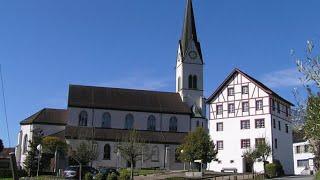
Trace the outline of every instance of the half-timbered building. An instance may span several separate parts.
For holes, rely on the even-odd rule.
[[[217,89],[208,99],[207,102],[209,105],[209,131],[212,138],[215,142],[218,150],[218,159],[208,165],[209,170],[222,171],[225,169],[234,169],[240,172],[249,172],[253,169],[246,161],[243,155],[249,148],[253,149],[260,143],[268,143],[272,148],[272,153],[268,160],[270,163],[278,159],[283,166],[286,174],[293,174],[293,155],[291,150],[292,146],[292,124],[290,120],[290,108],[293,104],[283,98],[263,84],[254,78],[238,69],[234,69],[231,73]],[[263,172],[263,163],[258,160],[254,165],[255,172]]]

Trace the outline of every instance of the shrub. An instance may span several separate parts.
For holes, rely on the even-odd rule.
[[[95,176],[95,180],[106,180],[105,174],[104,176],[102,173],[99,173]]]
[[[116,175],[113,171],[113,173],[109,174],[107,178],[107,180],[118,180],[118,178],[117,173]]]
[[[0,169],[0,177],[3,178],[12,178],[12,172],[13,171],[9,170]],[[27,176],[27,172],[23,170],[18,170],[17,172],[19,177],[23,177]]]
[[[315,180],[320,180],[320,171],[318,171],[315,176]]]
[[[266,171],[265,173],[268,178],[272,178],[277,177],[277,165],[273,163],[269,163],[271,164],[267,164],[265,167],[265,171]]]
[[[283,176],[284,174],[283,166],[281,164],[279,160],[274,160],[274,164],[276,164],[276,166],[277,178],[279,176]]]
[[[83,179],[88,180],[93,180],[93,175],[92,174],[88,172],[88,173],[85,174],[85,178]]]
[[[130,180],[130,171],[126,169],[121,169],[120,172],[120,180]]]

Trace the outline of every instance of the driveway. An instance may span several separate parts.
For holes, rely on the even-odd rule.
[[[312,176],[288,176],[287,177],[277,178],[272,179],[274,180],[312,180],[315,178]]]

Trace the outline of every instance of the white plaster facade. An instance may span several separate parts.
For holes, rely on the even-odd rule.
[[[140,131],[149,131],[147,126],[149,117],[154,115],[156,122],[155,132],[160,134],[163,132],[169,132],[170,118],[176,117],[177,121],[177,131],[172,133],[186,133],[195,129],[197,125],[207,128],[207,123],[206,119],[200,118],[191,118],[191,116],[187,114],[172,114],[158,113],[146,112],[126,111],[118,110],[96,109],[86,108],[68,107],[68,126],[78,127],[79,123],[79,116],[82,111],[88,112],[87,127],[102,128],[103,114],[106,113],[110,114],[111,120],[111,126],[107,129],[121,129],[125,130],[125,121],[126,115],[131,114],[134,118],[133,129]],[[149,156],[154,156],[153,148],[157,146],[159,159],[156,161],[147,158],[142,162],[141,160],[136,163],[136,167],[142,167],[168,169],[174,170],[183,169],[185,164],[176,160],[175,151],[179,144],[174,144],[163,142],[147,144],[147,149]],[[97,146],[99,157],[91,164],[95,167],[127,167],[127,163],[115,151],[115,141],[111,141],[95,140],[94,142]],[[111,159],[105,160],[103,156],[104,152],[104,145],[109,144],[111,148]],[[67,142],[74,151],[82,140],[76,139],[67,139]]]
[[[64,130],[65,129],[65,125],[61,125],[43,124],[30,124],[26,125],[21,125],[20,130],[20,131],[18,134],[18,143],[15,150],[16,158],[17,162],[17,166],[20,166],[22,169],[24,166],[23,161],[24,163],[27,153],[28,148],[29,150],[29,141],[32,140],[33,136],[33,131],[36,130],[41,130],[43,135],[46,136],[60,132]]]
[[[314,156],[310,148],[310,143],[307,141],[303,142],[298,142],[293,144],[293,151],[294,169],[294,174],[297,175],[309,175],[314,173],[315,171],[313,162]]]
[[[218,150],[217,160],[209,164],[207,169],[220,172],[224,168],[234,168],[241,173],[247,171],[243,154],[248,148],[242,146],[242,142],[249,142],[249,148],[255,148],[256,139],[263,138],[272,148],[272,154],[267,161],[272,162],[277,158],[282,164],[286,174],[293,174],[293,156],[291,151],[292,141],[292,131],[290,117],[290,104],[284,100],[275,95],[270,95],[270,90],[239,70],[235,69],[208,101],[209,107],[209,132],[216,145],[219,140],[220,145],[223,144],[223,147]],[[256,162],[253,169],[257,172],[263,172],[263,162]],[[278,112],[276,107],[274,110],[272,101],[279,102],[280,111]],[[263,127],[255,124],[261,122],[263,118]],[[243,87],[247,87],[247,92],[243,93]],[[241,127],[241,122],[248,125]],[[260,108],[257,108],[257,103],[259,104]],[[230,87],[230,93],[227,92]],[[244,104],[248,105],[246,109]],[[278,103],[274,104],[277,107]],[[234,111],[229,110],[234,108]],[[216,127],[219,126],[219,131]],[[280,131],[279,129],[280,122]]]

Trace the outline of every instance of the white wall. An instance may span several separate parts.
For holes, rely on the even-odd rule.
[[[307,140],[306,142],[302,142],[296,143],[293,144],[293,152],[294,170],[294,174],[297,175],[305,175],[310,174],[310,171],[314,171],[313,159],[314,157],[313,153],[311,153],[310,148],[308,152],[306,152],[304,151],[304,147],[305,145],[309,145],[309,143]],[[307,169],[304,167],[298,166],[297,161],[300,160],[309,160],[309,168]],[[296,147],[299,146],[301,147],[301,152],[299,153],[296,152]]]
[[[139,168],[147,168],[145,167],[152,168],[168,168],[171,170],[183,169],[183,163],[177,162],[175,160],[175,150],[177,147],[177,145],[154,144],[148,144],[146,150],[145,156],[144,157],[144,161],[140,160],[136,162],[136,167]],[[98,154],[97,160],[93,161],[93,166],[96,167],[119,167],[123,168],[127,167],[127,163],[125,159],[120,155],[122,154],[117,155],[116,150],[116,142],[108,141],[95,141],[92,143],[98,144],[97,150]],[[104,145],[109,144],[111,148],[111,156],[110,160],[105,160],[103,159],[104,149]],[[77,148],[81,142],[84,142],[82,140],[78,140],[68,139],[67,142],[72,148],[75,152]],[[158,147],[159,151],[159,157],[158,161],[152,161],[151,157],[151,151],[153,147]],[[165,161],[166,157],[166,147],[168,147],[167,150],[167,161]]]
[[[190,115],[172,114],[153,113],[145,112],[123,111],[112,110],[92,109],[81,108],[69,107],[68,120],[68,125],[73,126],[78,126],[78,120],[80,112],[84,110],[88,113],[88,127],[92,127],[92,119],[94,119],[93,123],[95,127],[101,127],[102,117],[103,113],[108,112],[111,116],[111,128],[120,129],[124,129],[126,115],[130,113],[134,116],[134,128],[138,130],[147,130],[147,121],[149,116],[151,115],[155,116],[156,120],[156,131],[169,131],[169,122],[171,117],[175,116],[178,121],[178,132],[189,132],[190,128]]]
[[[293,174],[293,168],[292,155],[291,151],[288,151],[292,145],[292,131],[290,117],[285,115],[285,106],[289,107],[289,105],[277,99],[282,105],[280,114],[272,112],[271,103],[271,96],[253,82],[252,82],[244,76],[238,73],[232,78],[232,79],[212,101],[209,106],[209,129],[210,135],[214,141],[223,141],[224,145],[224,150],[219,150],[218,157],[218,161],[213,162],[208,165],[208,170],[220,171],[224,168],[237,168],[239,172],[245,172],[245,164],[242,156],[245,149],[241,149],[241,139],[250,139],[251,148],[255,148],[255,138],[265,138],[268,143],[273,147],[273,154],[269,157],[268,161],[272,163],[274,158],[280,160],[287,174]],[[265,128],[257,129],[255,127],[255,119],[265,119]],[[240,125],[240,120],[250,120],[250,129],[241,130]],[[263,167],[262,162],[256,162],[254,167],[256,172],[263,172]],[[249,112],[242,112],[242,102],[249,102]],[[273,128],[273,119],[276,119],[276,124],[278,127],[278,121],[281,121],[281,132]],[[263,106],[262,110],[256,110],[256,100],[263,100]],[[216,129],[216,122],[223,122],[224,130],[217,132]],[[235,104],[235,113],[228,113],[228,104],[233,103]],[[228,96],[227,89],[231,87],[235,90],[235,96]],[[242,86],[249,86],[249,94],[242,94]],[[217,114],[217,105],[223,105],[223,113],[220,115]],[[274,138],[278,139],[278,149],[274,148]],[[289,133],[285,132],[285,124],[288,124],[289,128]],[[232,159],[234,162],[230,163]]]
[[[43,133],[44,136],[47,136],[61,131],[65,129],[65,126],[49,125],[35,124],[33,124],[29,125],[21,125],[20,127],[20,131],[18,135],[18,139],[21,139],[18,141],[18,145],[16,147],[16,155],[17,165],[21,167],[25,166],[23,164],[27,155],[28,154],[23,152],[24,140],[25,135],[27,135],[28,139],[27,146],[29,149],[29,141],[32,140],[33,136],[33,130],[41,129]]]

